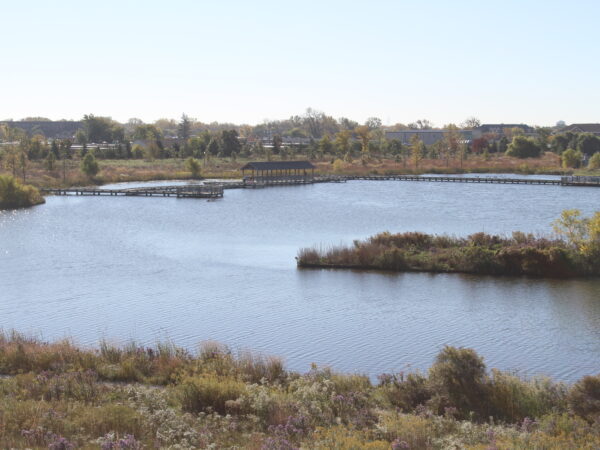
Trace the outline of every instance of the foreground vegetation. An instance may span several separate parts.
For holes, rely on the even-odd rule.
[[[497,370],[487,371],[483,359],[472,350],[446,347],[440,352],[428,373],[382,374],[375,385],[367,376],[339,374],[329,369],[313,366],[309,372],[301,374],[286,370],[280,360],[243,352],[236,355],[222,345],[207,342],[195,355],[167,343],[149,349],[132,344],[119,348],[104,342],[97,351],[78,348],[70,340],[48,343],[14,333],[0,333],[0,373],[7,376],[0,379],[0,442],[3,448],[101,448],[105,449],[172,448],[331,449],[420,449],[453,448],[490,449],[540,448],[553,449],[598,448],[600,444],[600,376],[588,376],[571,386],[544,378],[525,379]]]
[[[566,210],[554,225],[558,238],[537,237],[517,231],[508,237],[477,233],[464,238],[431,235],[415,232],[393,234],[386,232],[374,236],[364,241],[355,241],[352,247],[334,247],[324,250],[316,248],[301,249],[297,258],[298,267],[322,267],[403,271],[454,272],[496,275],[526,275],[552,277],[600,276],[600,211],[590,218],[582,218],[579,210]]]
[[[44,200],[37,188],[30,185],[23,185],[13,177],[0,175],[0,209],[8,209],[26,207],[44,203]]]

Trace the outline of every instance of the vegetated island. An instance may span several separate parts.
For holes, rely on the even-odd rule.
[[[0,175],[0,210],[5,209],[13,209],[32,206],[44,203],[45,201],[37,188],[33,186],[23,184],[11,176],[6,176]]]
[[[88,448],[119,449],[164,448],[234,448],[274,450],[311,449],[440,449],[451,448],[478,449],[595,449],[600,447],[600,376],[587,376],[571,385],[540,377],[528,379],[497,370],[488,371],[482,357],[470,348],[444,347],[427,372],[381,374],[375,384],[365,375],[339,373],[315,365],[305,374],[286,370],[280,359],[245,352],[234,353],[223,345],[208,342],[195,354],[166,342],[150,348],[132,343],[121,348],[103,341],[98,349],[81,349],[68,340],[50,343],[16,333],[0,333],[0,394],[0,442],[3,448],[59,449]]]
[[[452,272],[488,275],[525,275],[557,278],[591,276],[600,276],[600,212],[589,218],[583,218],[579,210],[566,210],[554,224],[558,238],[539,237],[515,231],[510,237],[476,233],[464,238],[415,232],[392,234],[388,232],[381,233],[362,241],[355,241],[353,246],[342,246],[325,249],[313,248],[301,249],[297,257],[297,266],[307,268],[331,268],[448,273]]]

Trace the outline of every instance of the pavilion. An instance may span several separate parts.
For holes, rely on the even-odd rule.
[[[308,161],[268,161],[266,162],[249,162],[241,168],[242,173],[245,184],[253,183],[262,184],[289,184],[312,183],[314,178],[314,174],[315,166]]]

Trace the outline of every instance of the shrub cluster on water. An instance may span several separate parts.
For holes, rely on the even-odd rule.
[[[432,235],[416,232],[392,234],[387,231],[363,241],[355,241],[352,247],[333,247],[323,250],[312,248],[301,249],[297,258],[299,267],[334,267],[402,271],[457,272],[496,275],[525,275],[555,277],[562,277],[600,275],[600,263],[595,252],[587,254],[564,240],[539,237],[518,232],[509,237],[477,233],[464,238]]]
[[[0,209],[20,208],[44,203],[44,199],[41,195],[38,189],[30,185],[24,185],[22,184],[12,176],[4,175],[0,175]]]
[[[0,378],[0,443],[6,448],[112,448],[129,449],[167,447],[175,448],[330,449],[523,448],[597,448],[600,444],[600,375],[587,377],[571,386],[545,378],[523,379],[513,374],[487,369],[482,358],[470,349],[447,347],[442,350],[427,373],[398,373],[381,375],[376,385],[366,376],[340,374],[326,368],[313,367],[305,375],[286,370],[279,359],[244,353],[235,354],[224,345],[206,344],[193,354],[166,343],[149,348],[134,345],[118,347],[103,343],[98,350],[80,349],[68,341],[46,343],[14,333],[0,335],[0,374],[11,376]]]

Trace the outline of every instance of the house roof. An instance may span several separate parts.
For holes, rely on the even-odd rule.
[[[560,130],[561,132],[570,131],[575,131],[593,133],[600,133],[600,123],[588,123],[586,124],[572,124]]]
[[[241,168],[241,170],[263,170],[267,171],[270,170],[309,169],[313,169],[316,167],[308,161],[269,161],[267,162],[250,162]]]

